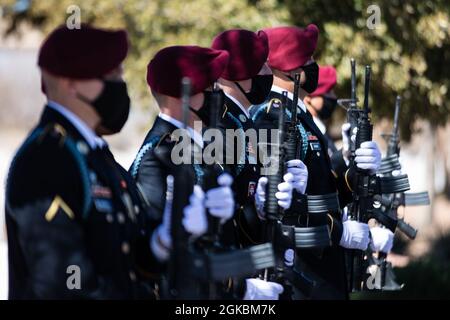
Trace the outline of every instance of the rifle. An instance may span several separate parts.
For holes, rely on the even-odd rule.
[[[353,191],[353,201],[349,209],[349,215],[357,221],[367,223],[369,218],[366,215],[372,203],[371,195],[369,189],[369,184],[371,181],[372,176],[368,170],[364,170],[357,168],[356,171],[356,188],[354,193]],[[358,117],[357,126],[358,130],[356,135],[355,150],[359,148],[363,142],[370,141],[372,140],[372,133],[373,127],[370,121],[369,97],[370,79],[371,70],[370,66],[366,66],[365,72],[364,103],[364,108]],[[360,290],[362,285],[363,253],[359,250],[353,250],[352,253],[353,266],[352,273],[352,289],[356,291]],[[355,167],[354,158],[350,159],[352,167]]]
[[[189,203],[189,198],[192,194],[195,180],[191,170],[188,164],[170,165],[170,149],[165,147],[159,147],[154,150],[155,156],[165,163],[170,166],[171,171],[173,174],[173,181],[172,186],[168,183],[168,192],[173,194],[171,217],[171,226],[172,248],[170,255],[168,267],[168,287],[165,295],[171,299],[191,299],[196,298],[196,284],[193,280],[190,274],[188,265],[191,260],[191,253],[189,237],[182,224],[183,216],[183,210]],[[187,111],[189,107],[190,90],[191,86],[189,78],[183,78],[182,85],[182,106],[184,114],[184,126],[187,127]]]
[[[218,187],[217,178],[224,169],[215,159],[207,159],[210,164],[205,164],[203,167],[202,187],[205,192],[214,188]],[[208,130],[217,130],[219,112],[222,108],[224,103],[223,92],[215,84],[210,96],[209,121]],[[219,238],[221,231],[221,225],[219,219],[214,217],[208,213],[208,231],[204,237],[214,245],[212,246],[220,247]]]
[[[398,192],[396,193],[388,193],[375,196],[376,200],[381,203],[381,210],[393,218],[397,219],[397,223],[396,228],[406,235],[409,239],[415,239],[417,233],[416,229],[404,221],[404,218],[398,218],[398,207],[402,205],[426,205],[430,203],[427,192],[413,193]],[[388,144],[386,156],[382,161],[379,172],[382,176],[393,177],[395,170],[401,170],[401,166],[399,162],[399,154],[400,150],[399,143],[399,115],[401,104],[401,97],[397,95],[395,105],[394,122],[391,134],[381,134]],[[380,283],[376,286],[382,290],[398,290],[403,287],[396,283],[391,264],[387,262],[385,253],[380,252],[376,263],[380,268]]]
[[[269,157],[272,171],[267,175],[268,181],[266,188],[266,199],[264,209],[266,214],[265,235],[265,241],[272,243],[274,249],[275,259],[275,267],[265,270],[264,277],[265,281],[270,281],[277,282],[283,285],[285,289],[283,296],[289,299],[292,292],[292,287],[295,287],[307,295],[311,293],[315,285],[314,281],[300,271],[294,270],[292,260],[285,260],[285,250],[290,249],[294,250],[298,243],[302,244],[306,243],[310,244],[310,228],[303,228],[305,239],[297,239],[296,231],[301,228],[283,225],[284,209],[278,206],[278,201],[275,196],[278,191],[278,186],[283,180],[283,176],[286,170],[285,165],[289,153],[295,157],[298,140],[292,138],[296,135],[297,126],[292,124],[297,122],[296,112],[292,113],[290,124],[286,124],[285,117],[285,108],[287,105],[287,91],[283,91],[279,113],[278,126],[278,133],[274,142],[272,140],[272,152]],[[297,93],[300,79],[296,73]],[[296,100],[294,99],[292,106],[292,110],[297,108]],[[292,136],[288,137],[287,130]]]
[[[202,238],[204,240],[208,243],[204,248],[210,253],[226,251],[220,242],[220,236],[222,232],[221,224],[219,219],[211,215],[207,209],[208,230]],[[217,178],[224,170],[224,169],[216,159],[207,159],[209,164],[203,165],[202,189],[206,192],[214,188],[218,187]],[[208,130],[217,130],[219,115],[219,111],[222,110],[224,102],[224,96],[222,91],[218,87],[216,82],[210,95],[209,120]],[[212,300],[218,298],[218,292],[220,289],[220,284],[212,281],[209,286],[209,298]]]
[[[399,133],[399,116],[401,104],[401,97],[397,95],[395,103],[394,120],[392,132],[389,134],[382,134],[382,136],[388,143],[386,155],[382,161],[380,166],[379,173],[383,175],[392,177],[395,170],[400,170],[401,166],[398,159],[400,151],[399,142],[400,142]],[[396,193],[392,194],[384,194],[377,199],[383,205],[382,210],[385,210],[389,214],[397,219],[397,228],[405,234],[408,238],[412,239],[416,238],[417,230],[405,222],[402,218],[398,218],[397,214],[397,210],[400,205],[404,204],[405,193]]]
[[[347,121],[350,125],[350,136],[358,125],[358,120],[360,116],[363,111],[359,109],[357,104],[358,100],[356,96],[356,63],[354,58],[350,58],[351,68],[351,92],[350,99],[338,99],[337,103],[346,110],[347,116]],[[349,139],[349,149],[350,153],[349,158],[350,160],[354,158],[356,149],[355,142]]]
[[[366,223],[372,218],[374,218],[393,232],[394,232],[398,224],[396,217],[392,217],[380,209],[380,195],[382,194],[403,192],[409,190],[409,182],[406,175],[388,176],[382,176],[378,177],[370,172],[356,168],[354,177],[355,185],[353,196],[353,201],[349,207],[350,216],[360,222]],[[364,107],[358,118],[357,130],[355,145],[355,150],[359,148],[363,142],[372,141],[372,125],[370,121],[369,97],[370,77],[370,66],[366,66],[365,74]],[[351,280],[351,286],[353,291],[359,291],[363,286],[362,280],[363,270],[364,253],[358,250],[352,250]],[[356,167],[353,157],[350,161],[353,168]]]
[[[289,122],[285,125],[284,111],[283,116],[280,121],[284,122],[278,124],[286,127],[285,132],[285,136],[280,137],[280,143],[284,143],[285,147],[285,161],[296,159],[300,159],[301,147],[299,147],[299,140],[298,123],[298,93],[300,86],[300,74],[297,72],[294,76],[294,88],[293,99],[290,108],[291,117]],[[287,103],[287,95],[286,97],[286,101],[281,103]],[[281,108],[280,113],[281,115]]]
[[[283,144],[285,133],[285,107],[287,103],[287,92],[283,90],[278,122],[278,134],[275,141],[272,142],[272,147],[271,152],[276,151],[270,154],[270,159],[271,171],[267,176],[268,181],[266,187],[266,200],[264,206],[264,210],[266,214],[265,235],[265,240],[272,243],[275,253],[275,267],[271,270],[265,269],[264,280],[284,283],[283,275],[284,267],[284,245],[279,242],[279,235],[282,231],[282,227],[283,209],[278,205],[278,201],[275,196],[278,191],[278,185],[283,181],[283,177],[285,170],[285,147]]]

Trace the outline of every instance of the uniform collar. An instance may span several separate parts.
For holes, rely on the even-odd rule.
[[[236,99],[232,96],[224,92],[225,96],[229,98],[232,102],[238,106],[248,119],[250,118],[250,115],[249,110],[248,110]]]
[[[324,123],[317,117],[313,116],[313,120],[316,125],[323,135],[324,134],[326,133],[326,127]]]
[[[105,146],[106,142],[101,138],[97,135],[95,133],[90,127],[75,114],[65,107],[53,101],[49,100],[47,103],[47,106],[56,111],[69,121],[86,141],[89,145],[91,149],[101,148]]]
[[[273,85],[271,89],[272,92],[275,92],[281,94],[284,92],[282,91],[287,91],[288,93],[288,95],[287,95],[290,100],[293,101],[293,93],[288,91],[288,90],[282,88],[275,85]],[[306,114],[306,107],[301,99],[299,97],[298,101],[298,105]]]
[[[187,130],[191,138],[196,144],[202,148],[204,144],[202,135],[190,127],[187,127]],[[159,117],[164,120],[170,123],[176,127],[180,129],[181,129],[185,128],[182,122],[168,115],[163,113],[159,113]]]

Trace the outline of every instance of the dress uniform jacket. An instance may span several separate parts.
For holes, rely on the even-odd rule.
[[[346,298],[346,286],[343,250],[338,244],[342,235],[342,226],[340,212],[331,212],[327,215],[319,214],[302,215],[293,223],[301,226],[330,225],[332,246],[325,249],[319,255],[312,250],[302,250],[299,254],[303,271],[312,274],[327,285],[315,292],[311,298],[328,299]],[[308,180],[306,194],[313,195],[318,195],[338,192],[341,209],[351,200],[351,192],[345,181],[344,172],[334,173],[327,151],[327,141],[315,124],[311,115],[299,107],[298,111],[299,127],[301,134],[301,159],[308,168]],[[257,129],[278,129],[278,122],[279,104],[283,98],[280,92],[272,91],[265,103],[251,107],[251,114]],[[288,107],[292,101],[288,99]],[[285,112],[290,116],[289,109]]]
[[[131,174],[136,180],[146,197],[152,210],[153,218],[161,223],[166,200],[166,194],[167,186],[166,177],[171,174],[174,175],[174,165],[171,158],[163,160],[159,157],[155,155],[155,149],[163,147],[169,149],[169,158],[177,140],[175,130],[180,128],[160,116],[156,118],[154,125],[147,135],[139,151],[133,164],[130,169]],[[190,152],[195,152],[195,147],[200,153],[191,155],[191,161],[189,177],[186,179],[193,179],[192,184],[197,184],[202,186],[205,172],[205,168],[201,158],[201,149],[200,142],[191,139],[190,143],[192,148]],[[233,281],[232,287],[218,285],[218,290],[216,294],[220,297],[226,299],[237,299],[243,295],[243,285],[241,281]],[[185,285],[192,288],[192,299],[209,296],[208,289],[197,280],[203,276],[198,274],[185,279]],[[236,244],[232,223],[229,220],[222,228],[222,233],[220,236],[220,242],[226,247]],[[200,237],[193,245],[201,252],[208,252],[208,247],[203,251],[205,245],[209,245],[204,238]],[[160,264],[159,272],[164,286],[164,274],[168,271],[167,264]],[[185,271],[189,262],[184,260],[184,265],[178,266]],[[174,201],[178,200],[174,195]]]
[[[262,225],[256,213],[255,202],[255,195],[257,184],[261,171],[261,164],[257,153],[258,147],[257,142],[251,140],[257,140],[257,136],[253,139],[245,135],[253,130],[256,136],[256,129],[250,116],[238,105],[236,100],[225,94],[225,100],[223,108],[218,126],[225,135],[225,159],[227,167],[234,178],[232,187],[237,205],[237,209],[234,216],[234,224],[237,228],[235,233],[240,245],[245,247],[262,242]],[[229,134],[234,130],[234,135]]]
[[[144,279],[144,272],[150,268],[149,236],[147,232],[148,210],[128,173],[117,164],[106,146],[102,148],[92,148],[84,137],[70,121],[56,110],[47,106],[38,124],[18,151],[12,163],[7,183],[6,204],[6,221],[9,250],[9,299],[119,299],[146,298],[151,296],[150,286]],[[79,271],[79,286],[72,276],[77,277]]]

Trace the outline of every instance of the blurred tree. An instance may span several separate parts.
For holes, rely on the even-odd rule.
[[[350,95],[350,67],[349,58],[354,57],[359,65],[359,97],[362,98],[363,64],[372,65],[371,105],[375,116],[393,118],[393,109],[396,93],[403,97],[401,120],[403,137],[409,139],[414,121],[418,118],[427,118],[434,125],[447,123],[450,111],[450,7],[447,0],[422,1],[418,0],[348,0],[338,1],[316,0],[278,0],[288,7],[293,24],[303,26],[315,22],[321,30],[319,47],[316,57],[320,63],[337,66],[339,76],[337,92],[342,97]],[[367,20],[374,13],[369,9],[370,5],[376,5],[380,10],[380,24],[374,29],[367,28]]]
[[[288,23],[288,11],[274,0],[262,0],[255,3],[239,0],[229,0],[225,1],[213,0],[114,0],[103,1],[83,0],[48,0],[46,1],[29,1],[29,6],[26,11],[16,12],[12,10],[5,11],[12,30],[17,30],[18,22],[25,21],[33,23],[46,34],[59,25],[65,22],[69,15],[66,11],[69,6],[76,5],[81,9],[81,19],[83,23],[93,23],[97,26],[116,28],[126,28],[129,33],[131,44],[131,52],[126,61],[126,77],[130,84],[130,88],[134,101],[139,101],[141,105],[148,106],[150,94],[146,82],[146,66],[157,50],[169,45],[183,45],[194,44],[204,46],[210,46],[213,37],[221,31],[231,28],[244,28],[255,30],[263,27]],[[7,0],[11,9],[16,0]]]
[[[67,19],[67,8],[74,3],[80,7],[82,22],[91,22],[104,27],[125,27],[129,31],[132,45],[131,54],[126,63],[126,76],[130,83],[134,99],[148,105],[148,93],[145,81],[146,65],[157,50],[167,45],[182,44],[196,44],[208,46],[215,34],[228,28],[246,28],[254,30],[264,27],[285,24],[304,26],[311,22],[317,24],[321,30],[320,39],[316,57],[320,64],[331,64],[336,66],[339,74],[339,86],[336,93],[345,98],[350,92],[350,75],[349,58],[354,57],[359,65],[359,79],[362,80],[363,64],[371,64],[373,69],[371,99],[375,117],[392,117],[395,95],[400,93],[403,98],[401,124],[404,138],[409,138],[416,118],[425,118],[435,125],[446,123],[450,112],[450,7],[447,0],[344,0],[340,1],[312,0],[116,0],[103,1],[83,0],[52,0],[42,1],[20,0],[3,0],[6,8],[16,6],[16,10],[4,10],[4,15],[9,22],[12,30],[16,30],[19,22],[24,20],[33,23],[46,33]],[[369,5],[377,5],[380,11],[380,23],[373,29],[368,28],[366,22],[374,12],[368,11]],[[358,90],[361,98],[363,85]],[[25,11],[23,3],[29,3]]]

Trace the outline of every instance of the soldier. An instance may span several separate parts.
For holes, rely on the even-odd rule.
[[[220,33],[213,39],[212,48],[228,51],[230,57],[230,61],[218,81],[225,94],[224,108],[220,113],[221,117],[219,126],[226,134],[225,158],[234,178],[233,190],[236,195],[238,206],[233,218],[234,225],[238,227],[238,242],[240,246],[247,246],[265,241],[263,237],[261,219],[264,215],[265,192],[267,181],[267,177],[261,177],[261,159],[258,155],[258,142],[256,134],[256,128],[250,116],[249,109],[252,105],[261,103],[265,100],[271,89],[273,80],[273,75],[266,62],[269,51],[267,39],[267,35],[261,31],[256,33],[248,30],[238,29],[232,29]],[[301,184],[307,174],[306,168],[302,168],[299,160],[288,164],[288,172],[284,177],[284,182],[280,183],[276,195],[280,207],[288,209],[291,204],[293,186]],[[276,283],[253,279],[256,285],[265,286],[269,284],[278,287]],[[242,138],[236,142],[235,137],[228,134],[230,130]],[[272,299],[278,299],[277,293]]]
[[[337,149],[332,139],[327,133],[327,128],[323,121],[326,121],[330,119],[337,105],[337,98],[334,91],[337,81],[337,76],[335,68],[331,66],[319,66],[318,86],[314,92],[305,96],[304,101],[305,105],[312,116],[315,123],[327,141],[328,147],[328,153],[331,160],[332,167],[335,172],[342,172],[347,170],[349,162],[348,158],[350,134],[350,124],[344,123],[342,126],[343,148],[340,150]],[[392,249],[394,235],[390,230],[379,227],[372,227],[370,230],[372,236],[372,240],[370,244],[373,251],[379,251],[387,253]],[[346,208],[344,208],[343,215],[343,219],[346,220]]]
[[[316,46],[319,31],[315,25],[309,25],[303,29],[295,27],[281,27],[265,29],[269,42],[269,50],[268,63],[274,75],[274,82],[268,98],[265,103],[252,107],[251,112],[257,128],[276,128],[278,120],[277,100],[281,99],[281,91],[288,90],[288,98],[292,102],[294,83],[294,75],[299,72],[301,76],[301,85],[299,90],[298,113],[300,124],[299,129],[301,133],[302,159],[308,170],[308,177],[306,191],[307,195],[329,195],[337,192],[341,208],[351,200],[351,190],[346,181],[345,176],[346,172],[333,172],[327,152],[327,143],[325,139],[302,101],[308,93],[316,91],[318,80],[318,66],[312,56]],[[317,283],[317,289],[305,298],[320,299],[343,299],[347,297],[343,248],[348,248],[365,250],[370,242],[368,225],[352,221],[341,222],[340,210],[331,210],[326,214],[316,214],[300,213],[299,217],[295,218],[299,226],[316,226],[328,224],[331,231],[332,246],[326,248],[322,250],[299,250],[297,255],[301,258],[296,259],[296,268],[310,275]],[[356,160],[358,167],[372,170],[376,172],[380,162],[380,153],[374,141],[362,145],[361,149],[357,151]],[[305,297],[305,294],[298,293],[298,297]],[[301,188],[296,188],[300,193],[305,190]]]
[[[203,177],[204,169],[200,159],[196,158],[195,151],[201,153],[204,143],[202,133],[202,128],[208,121],[209,96],[213,85],[223,72],[228,64],[229,55],[226,51],[194,46],[176,46],[165,48],[158,52],[148,65],[147,82],[160,110],[153,126],[147,135],[130,170],[133,176],[141,187],[160,223],[154,230],[151,242],[151,247],[156,257],[161,264],[161,272],[165,272],[165,264],[168,260],[173,246],[171,236],[169,219],[164,208],[167,203],[164,195],[167,188],[166,177],[173,174],[173,160],[170,156],[165,162],[155,154],[156,148],[167,148],[171,154],[176,145],[175,130],[183,128],[183,117],[181,95],[181,82],[184,77],[188,77],[191,81],[190,118],[187,129],[189,136],[192,153],[190,168],[196,184],[200,184]],[[207,222],[205,217],[204,208],[208,209],[210,214],[225,223],[233,214],[235,209],[233,195],[229,186],[233,180],[227,173],[218,176],[218,187],[204,192],[199,186],[195,186],[194,193],[190,200],[190,204],[185,211],[186,218],[182,221],[184,228],[196,237],[197,247],[202,247],[207,241],[202,237],[207,230]],[[226,298],[237,298],[255,299],[273,295],[272,291],[283,290],[279,287],[273,288],[268,285],[260,286],[254,284],[256,279],[251,279],[240,284],[239,288],[227,295]],[[201,292],[189,294],[193,298],[205,297],[206,290],[204,285],[198,283],[192,287],[194,292]],[[186,278],[186,285],[193,280]]]
[[[337,105],[337,98],[333,90],[337,82],[337,76],[335,68],[331,66],[319,66],[318,85],[315,91],[305,96],[304,101],[305,106],[312,116],[315,123],[327,141],[328,147],[328,152],[330,159],[333,153],[337,152],[337,149],[332,139],[327,133],[327,128],[324,122],[330,119]]]
[[[104,30],[84,25],[80,29],[70,30],[64,26],[58,28],[51,33],[41,46],[38,60],[47,102],[39,122],[19,149],[11,165],[6,190],[6,220],[9,250],[9,299],[125,299],[150,297],[150,287],[146,286],[143,275],[139,270],[147,270],[149,261],[149,236],[146,230],[147,210],[130,176],[115,160],[101,136],[118,133],[128,119],[130,103],[126,84],[122,78],[122,63],[128,52],[128,39],[125,31]]]

